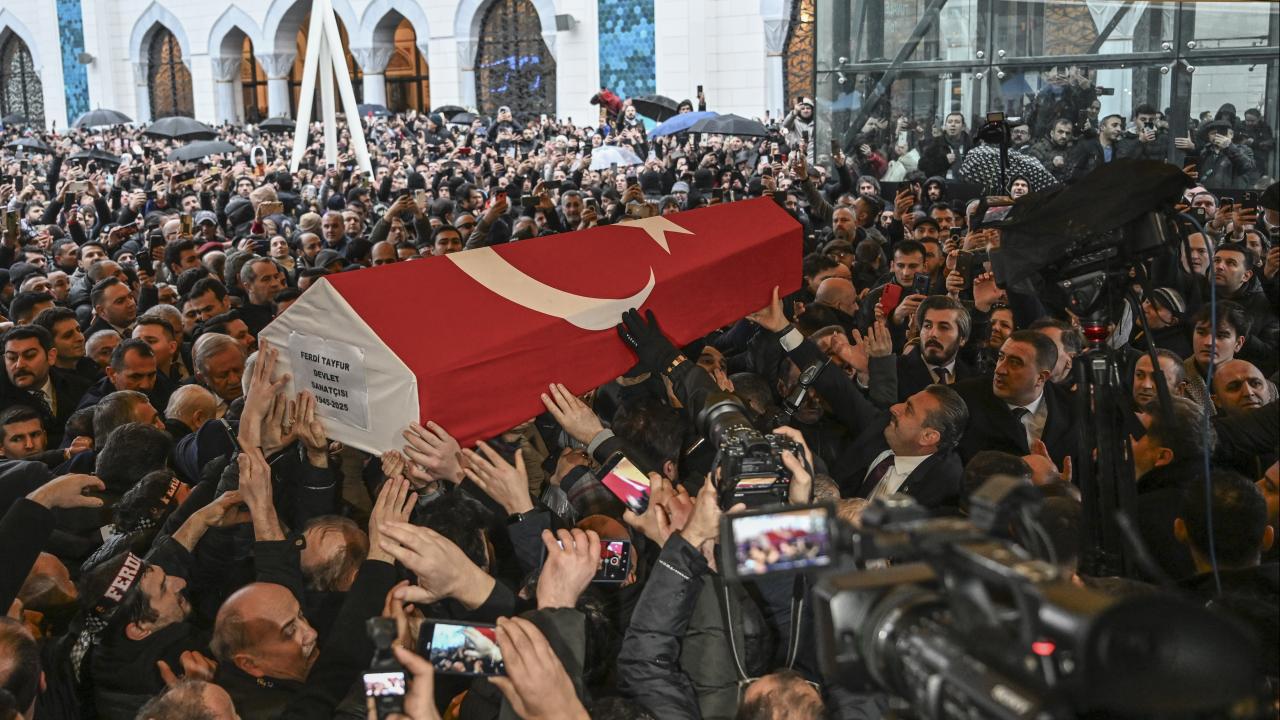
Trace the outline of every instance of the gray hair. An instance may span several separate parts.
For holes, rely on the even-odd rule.
[[[106,338],[111,336],[120,337],[119,333],[114,330],[108,329],[104,329],[94,332],[86,341],[86,351],[91,355],[94,353],[96,348],[102,344]]]
[[[240,267],[239,276],[242,285],[247,286],[255,280],[257,276],[253,269],[254,264],[262,262],[268,262],[279,268],[275,261],[270,258],[264,257],[251,257]]]
[[[182,337],[184,327],[182,314],[180,310],[172,305],[164,304],[159,304],[150,308],[139,317],[139,322],[156,319],[161,320],[172,328],[177,339]]]
[[[198,384],[190,384],[178,387],[170,397],[164,412],[165,417],[182,421],[190,427],[193,425],[187,421],[201,410],[207,410],[210,416],[215,412],[218,400],[211,391]]]
[[[229,336],[221,333],[205,333],[196,340],[192,350],[192,359],[197,373],[203,374],[207,373],[209,359],[229,348],[234,349],[243,356],[243,348],[238,342]]]

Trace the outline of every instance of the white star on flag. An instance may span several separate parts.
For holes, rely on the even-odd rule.
[[[670,255],[670,251],[665,233],[669,232],[685,234],[695,234],[660,215],[647,218],[629,220],[618,223],[616,225],[636,227],[643,230]]]

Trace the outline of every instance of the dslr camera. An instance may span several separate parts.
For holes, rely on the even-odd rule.
[[[713,467],[720,470],[719,491],[722,508],[728,509],[739,502],[752,507],[786,503],[792,477],[782,460],[781,451],[789,450],[804,463],[806,458],[800,445],[786,436],[761,432],[751,425],[741,401],[731,393],[717,392],[708,395],[705,406],[697,416],[699,428],[704,436],[711,440],[717,451]]]

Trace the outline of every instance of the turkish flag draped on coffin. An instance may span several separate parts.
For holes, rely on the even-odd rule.
[[[400,433],[411,420],[435,420],[466,446],[506,430],[544,411],[539,396],[551,382],[560,382],[581,393],[617,377],[635,364],[635,356],[615,334],[622,312],[631,307],[653,309],[665,333],[680,346],[766,305],[774,285],[784,294],[797,290],[802,276],[802,227],[772,200],[763,198],[396,264],[323,278],[260,334],[279,349],[293,377],[294,389],[314,392],[330,438],[375,454],[404,444]]]

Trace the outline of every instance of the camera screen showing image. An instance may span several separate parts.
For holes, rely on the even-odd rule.
[[[432,631],[429,650],[426,655],[437,673],[473,676],[492,676],[505,674],[505,668],[501,652],[496,642],[496,628],[492,625],[475,625],[444,623],[436,623]]]
[[[601,469],[601,483],[633,512],[642,513],[647,509],[649,494],[649,480],[645,474],[623,455],[619,455]]]
[[[626,581],[630,568],[630,543],[626,541],[601,541],[600,546],[600,565],[592,582],[609,583],[620,583]]]
[[[407,690],[405,674],[399,670],[392,672],[369,672],[364,674],[364,681],[367,697],[405,696]]]
[[[812,506],[770,513],[731,515],[727,517],[731,545],[734,553],[734,569],[737,576],[744,577],[828,567],[832,561],[832,534],[829,508],[825,506]]]

